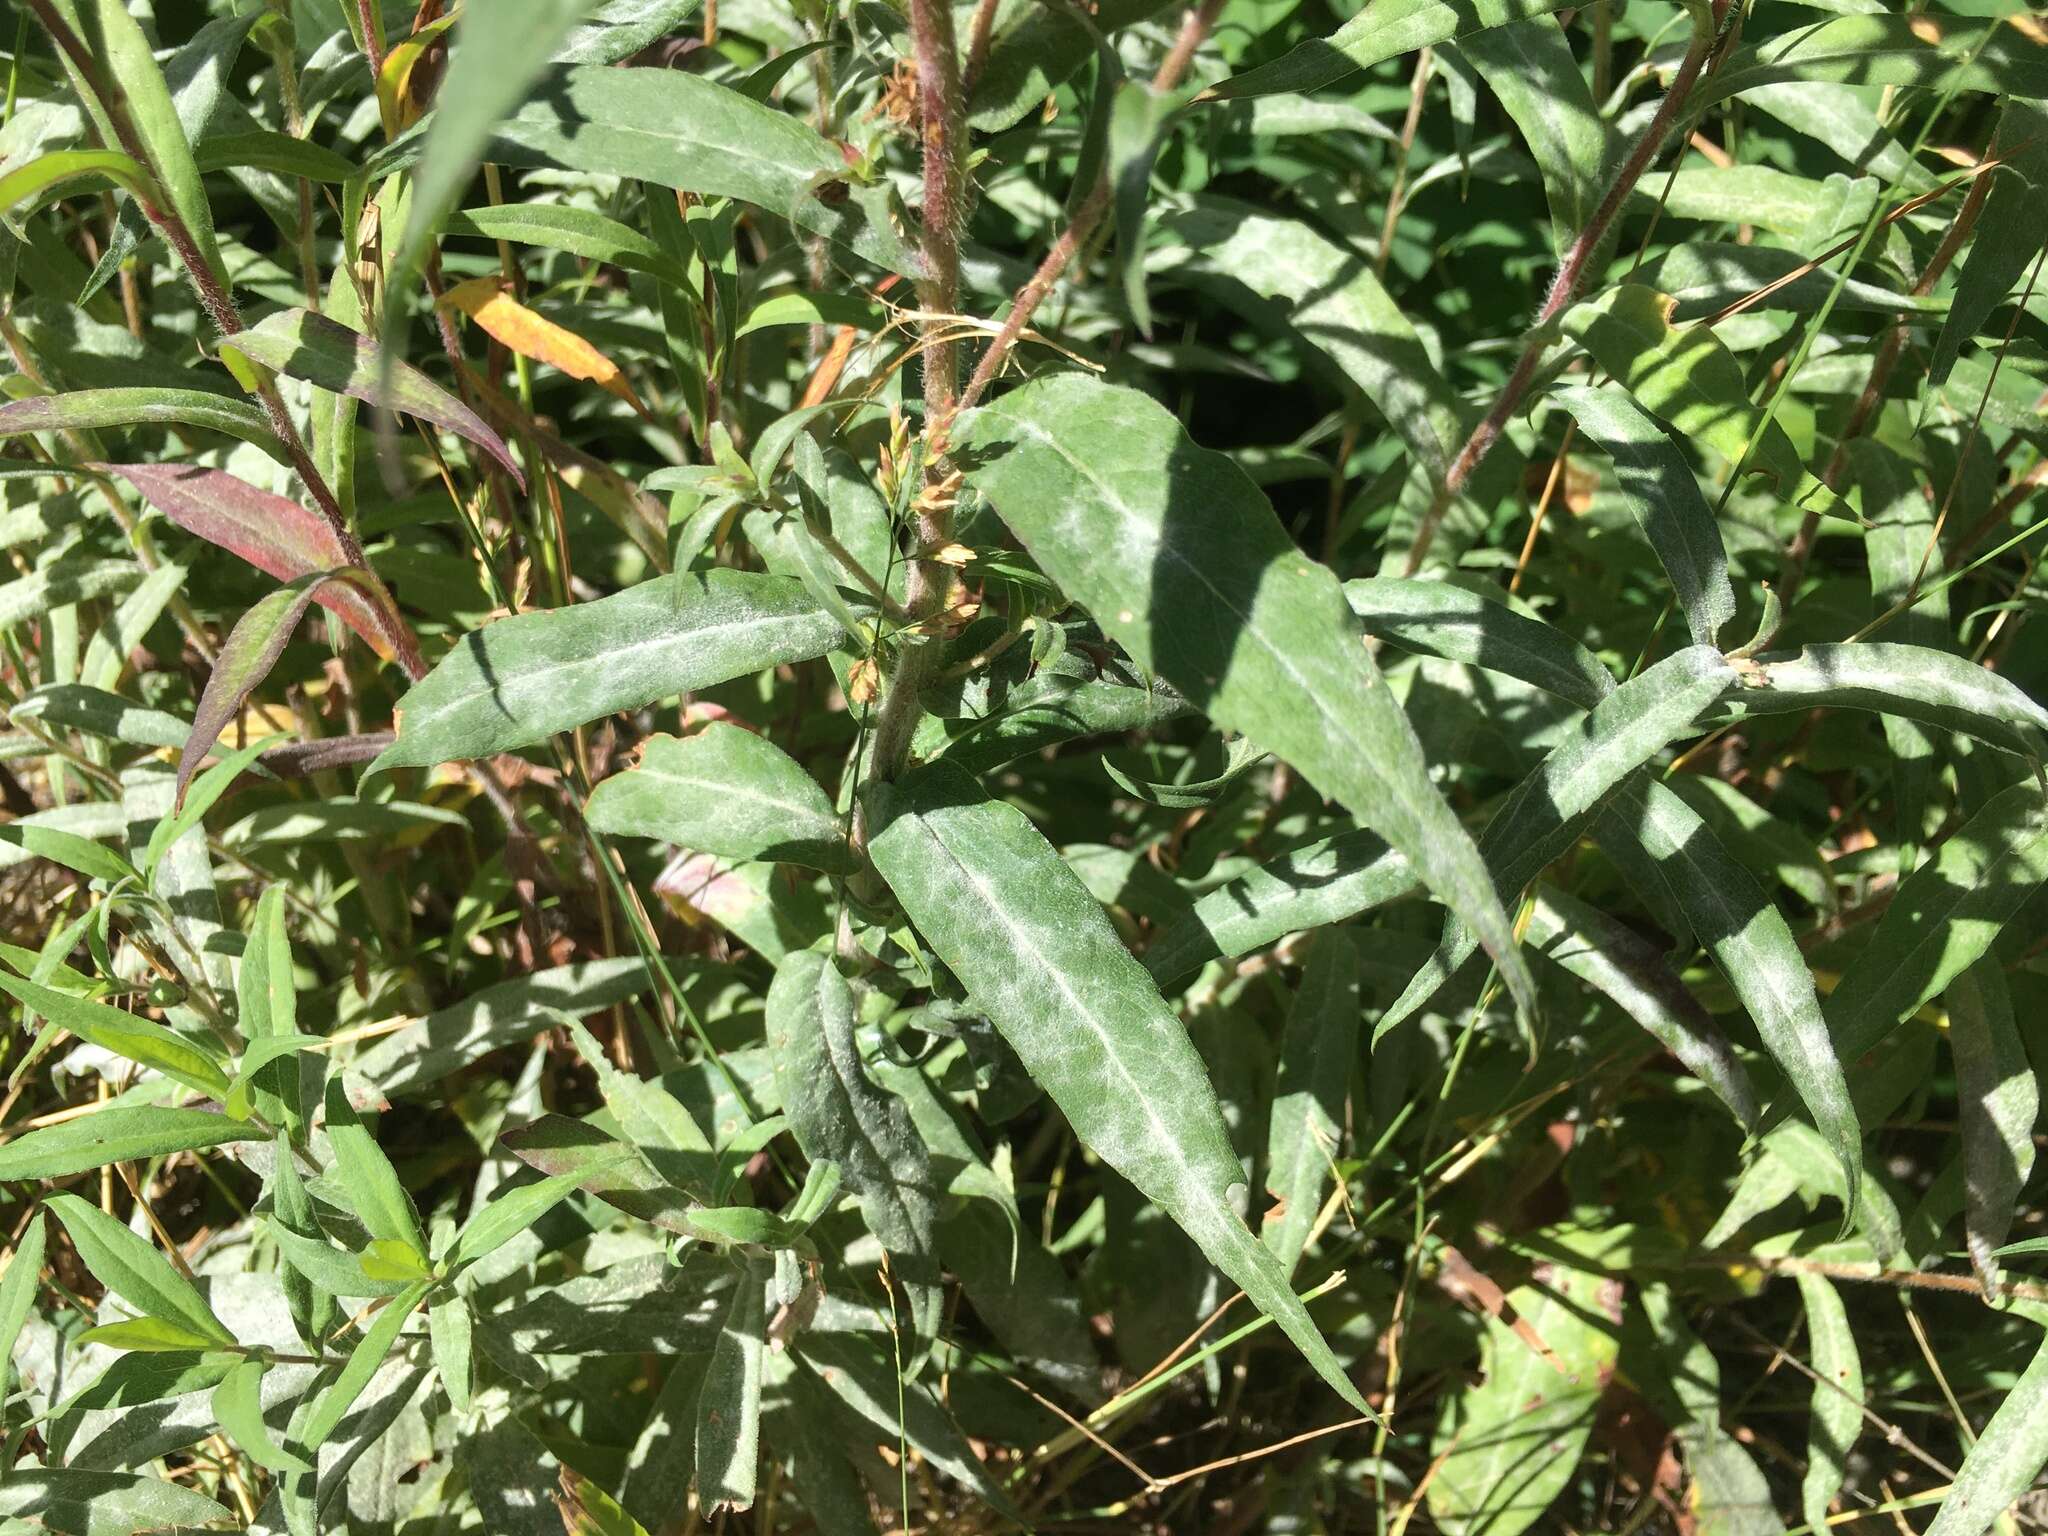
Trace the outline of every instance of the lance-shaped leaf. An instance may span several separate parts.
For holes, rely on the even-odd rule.
[[[57,150],[35,158],[0,177],[0,210],[27,212],[16,205],[83,176],[105,177],[138,194],[149,195],[150,184],[141,164],[122,152],[107,150]]]
[[[1554,397],[1577,421],[1581,430],[1609,453],[1622,496],[1665,567],[1696,644],[1710,645],[1736,611],[1721,532],[1685,459],[1665,432],[1617,385],[1561,389]]]
[[[1510,924],[1470,838],[1434,785],[1414,731],[1366,651],[1334,575],[1295,547],[1260,491],[1231,459],[1196,447],[1170,412],[1145,395],[1068,372],[1035,381],[975,413],[962,445],[976,466],[969,475],[1053,580],[1146,668],[1156,670],[1219,724],[1275,752],[1404,854],[1431,890],[1480,936],[1524,1013],[1534,1014],[1535,993]]]
[[[1823,707],[1859,708],[1896,715],[1939,728],[1961,732],[2036,759],[2048,754],[2048,712],[2006,677],[1943,649],[1881,642],[1809,645],[1795,654],[1762,655],[1743,668],[1743,688],[1730,701],[1744,713],[1797,712]]]
[[[202,1492],[155,1477],[71,1467],[40,1467],[24,1465],[13,1470],[0,1490],[0,1519],[25,1523],[28,1528],[59,1532],[84,1532],[89,1536],[209,1528],[231,1522],[238,1517]]]
[[[73,1194],[50,1195],[47,1206],[64,1226],[81,1259],[99,1282],[143,1315],[176,1324],[205,1339],[231,1345],[234,1337],[208,1306],[190,1280],[178,1273],[164,1255],[121,1223]]]
[[[1935,856],[1902,882],[1867,944],[1848,965],[1827,1004],[1827,1013],[1844,1059],[1852,1060],[1876,1046],[1899,1024],[1985,954],[2015,912],[2048,877],[2048,798],[2033,781],[2023,781],[1997,794],[1941,845]]]
[[[12,1392],[14,1348],[32,1310],[40,1288],[48,1227],[40,1213],[33,1213],[8,1256],[6,1272],[0,1279],[0,1402],[4,1402]]]
[[[2004,1243],[2014,1217],[2019,1196],[2035,1162],[2034,1126],[2040,1109],[2040,1088],[2018,1029],[2003,972],[1996,959],[1985,956],[1958,974],[1946,988],[1950,1047],[1956,1074],[1964,1175],[1966,1247],[1988,1297],[1994,1293],[1999,1269],[1992,1253]]]
[[[855,1035],[855,1000],[831,958],[807,950],[788,955],[777,968],[767,999],[766,1037],[783,1106],[799,1146],[812,1163],[835,1162],[858,1200],[869,1229],[892,1256],[910,1297],[919,1359],[936,1335],[941,1301],[939,1263],[934,1238],[940,1191],[927,1149],[901,1099],[877,1086],[868,1076]]]
[[[1080,1139],[1183,1227],[1206,1256],[1285,1330],[1328,1384],[1362,1412],[1368,1411],[1274,1257],[1243,1224],[1229,1196],[1245,1180],[1198,1052],[1148,976],[1123,947],[1099,904],[1020,811],[989,798],[973,779],[942,760],[873,795],[871,858],[910,918],[1064,1113]]]
[[[1525,935],[1528,945],[1603,994],[1706,1084],[1747,1129],[1758,1122],[1758,1102],[1745,1068],[1712,1018],[1671,968],[1662,952],[1634,931],[1566,892],[1539,882]]]
[[[1563,0],[1373,0],[1327,38],[1305,42],[1280,59],[1229,78],[1208,94],[1213,100],[1318,90],[1385,60],[1517,20],[1545,15],[1564,7]]]
[[[256,326],[224,339],[221,345],[270,370],[361,401],[419,418],[469,441],[495,458],[523,489],[523,476],[501,438],[481,417],[409,364],[386,356],[374,340],[324,315],[301,309],[286,309],[270,316]]]
[[[198,390],[151,387],[122,388],[114,387],[36,396],[0,405],[0,437],[43,431],[55,432],[138,426],[192,426],[223,433],[257,445],[280,462],[287,462],[284,451],[262,413],[242,400]]]
[[[0,1145],[0,1181],[61,1178],[117,1162],[146,1159],[183,1151],[200,1150],[234,1142],[267,1139],[263,1131],[207,1110],[136,1106],[120,1106],[27,1133]]]
[[[505,1190],[474,1213],[459,1233],[448,1262],[457,1269],[479,1261],[530,1228],[578,1188],[587,1175],[583,1168]]]
[[[449,216],[442,237],[467,236],[564,251],[591,260],[658,277],[668,286],[688,290],[694,285],[687,269],[670,258],[656,241],[625,223],[583,207],[539,203],[476,206]]]
[[[398,739],[372,764],[372,773],[402,766],[428,766],[515,750],[616,711],[637,709],[667,697],[821,654],[841,637],[840,624],[793,580],[751,572],[716,569],[657,578],[599,600],[507,618],[467,635],[400,703]]]
[[[1344,583],[1345,597],[1367,633],[1416,654],[1442,658],[1511,676],[1590,711],[1617,687],[1610,672],[1587,649],[1555,627],[1510,607],[1495,588],[1472,590],[1452,580],[1371,576]]]
[[[243,1360],[215,1387],[209,1403],[219,1424],[251,1459],[273,1471],[311,1471],[309,1462],[278,1445],[263,1417],[260,1386],[269,1364],[259,1357]]]
[[[396,1243],[423,1257],[429,1252],[410,1199],[401,1180],[373,1134],[350,1103],[339,1076],[328,1081],[325,1099],[327,1132],[341,1180],[353,1210],[373,1238]]]
[[[978,76],[970,82],[969,124],[979,132],[992,133],[1013,127],[1104,46],[1104,40],[1165,10],[1170,0],[1102,0],[1086,15],[1021,0],[1002,0],[993,14],[987,58]],[[969,37],[965,12],[958,23],[962,42]]]
[[[2042,196],[2048,193],[2048,109],[2037,103],[2011,98],[2005,102],[1989,153],[2008,162],[1997,170],[1974,227],[1974,237],[1959,272],[1955,292],[1929,364],[1929,379],[1938,384],[1946,379],[1966,339],[1977,333],[2022,277],[2041,249],[2040,213]]]
[[[698,76],[669,69],[578,66],[550,71],[527,93],[517,112],[493,129],[484,157],[522,167],[545,166],[638,179],[707,197],[727,197],[751,204],[906,275],[917,276],[922,264],[913,245],[897,234],[882,185],[850,186],[847,163],[837,148],[794,115]]]
[[[217,1051],[116,1007],[75,996],[0,972],[0,988],[28,1008],[86,1042],[157,1072],[209,1096],[219,1099],[227,1094],[229,1082]]]
[[[1146,968],[1162,986],[1186,975],[1213,958],[1233,959],[1292,933],[1342,921],[1413,892],[1420,886],[1406,859],[1374,833],[1357,831],[1324,839],[1279,856],[1207,893],[1156,938],[1143,957]]]
[[[1572,727],[1541,764],[1518,785],[1488,825],[1478,844],[1504,900],[1514,900],[1545,866],[1568,850],[1605,796],[1682,733],[1735,682],[1735,669],[1712,646],[1694,646],[1665,658],[1626,683]],[[1375,1025],[1375,1043],[1427,1002],[1477,948],[1472,937],[1452,918],[1440,947]]]
[[[1269,1125],[1266,1182],[1276,1205],[1266,1213],[1262,1234],[1265,1244],[1291,1273],[1309,1237],[1334,1170],[1354,1064],[1361,1011],[1359,955],[1351,934],[1335,929],[1320,935],[1310,950],[1283,1036]]]
[[[1810,26],[1798,27],[1739,52],[1703,82],[1689,104],[1696,109],[1761,86],[1795,81],[1921,87],[1934,94],[1959,89],[2011,94],[2036,99],[2048,97],[2048,64],[2036,34],[2018,25],[2007,25],[2011,15],[1995,15],[1983,20],[1885,10],[1829,17]]]
[[[1590,225],[1603,193],[1608,133],[1560,23],[1547,14],[1477,31],[1460,44],[1460,52],[1488,85],[1523,136],[1540,170],[1551,215],[1554,249],[1561,257],[1581,231]]]
[[[180,528],[241,558],[279,580],[288,581],[349,566],[348,554],[324,518],[296,502],[262,489],[224,471],[178,464],[120,464],[96,466],[130,480],[148,501]],[[320,585],[313,600],[330,609],[384,658],[415,643],[387,593],[371,572],[364,571],[360,578]]]
[[[329,586],[348,586],[368,603],[379,608],[387,598],[373,576],[359,568],[346,567],[304,576],[262,597],[239,618],[221,648],[197,706],[192,727],[181,749],[177,774],[177,798],[181,802],[193,774],[242,707],[249,694],[267,677],[308,609]],[[380,632],[373,642],[383,654],[390,654],[390,643]]]
[[[830,803],[816,781],[779,747],[738,726],[715,721],[686,739],[658,735],[646,741],[638,764],[600,784],[587,801],[586,819],[596,831],[659,839],[679,846],[732,859],[788,862],[837,873],[851,873],[855,862]]]
[[[592,382],[646,416],[646,410],[618,365],[588,341],[520,303],[507,289],[502,278],[484,277],[464,281],[448,289],[439,302],[462,312],[493,338],[518,355],[544,363],[574,378]]]
[[[1806,1309],[1810,1369],[1814,1372],[1808,1462],[1800,1490],[1804,1516],[1813,1531],[1826,1530],[1829,1504],[1839,1495],[1846,1478],[1848,1454],[1863,1425],[1864,1382],[1860,1356],[1840,1295],[1831,1282],[1819,1274],[1800,1272],[1795,1275]]]
[[[704,1374],[696,1408],[694,1450],[698,1499],[707,1511],[750,1508],[755,1499],[760,1451],[760,1426],[763,1368],[766,1352],[764,1283],[753,1272],[743,1269],[735,1285]]]
[[[295,1426],[292,1437],[296,1448],[313,1457],[338,1428],[398,1342],[399,1336],[407,1320],[433,1287],[432,1281],[419,1281],[384,1306],[351,1351],[339,1374],[314,1402],[303,1423]]]
[[[1677,910],[1728,980],[1840,1166],[1852,1219],[1862,1174],[1858,1124],[1835,1041],[1824,1018],[1811,975],[1782,914],[1688,804],[1655,779],[1641,774],[1625,784],[1593,824],[1596,837],[1634,883],[1656,882],[1660,902]]]
[[[2033,1488],[2048,1459],[2048,1341],[2043,1341],[1972,1446],[1925,1536],[1982,1536],[2013,1503]]]

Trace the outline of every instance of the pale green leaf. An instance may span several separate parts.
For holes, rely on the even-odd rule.
[[[1299,1260],[1332,1177],[1344,1127],[1344,1107],[1350,1091],[1362,1005],[1357,946],[1350,932],[1334,930],[1319,935],[1309,953],[1282,1038],[1274,1098],[1269,1121],[1266,1183],[1276,1205],[1266,1213],[1262,1233],[1265,1244],[1291,1273]]]
[[[2004,974],[1996,958],[1986,956],[1955,975],[1946,988],[1950,1049],[1954,1065],[1964,1168],[1966,1246],[1988,1296],[1997,1282],[1998,1267],[1992,1255],[2004,1242],[2017,1211],[2020,1195],[2036,1161],[2034,1130],[2040,1107],[2040,1087],[2017,1025]]]
[[[1864,1382],[1860,1355],[1842,1300],[1834,1285],[1822,1275],[1802,1271],[1795,1274],[1806,1309],[1809,1365],[1814,1374],[1807,1464],[1800,1491],[1804,1517],[1814,1532],[1826,1529],[1828,1508],[1843,1489],[1850,1451],[1863,1426]]]
[[[234,1338],[188,1279],[178,1273],[163,1254],[112,1217],[74,1195],[63,1193],[49,1196],[45,1204],[65,1228],[81,1260],[100,1283],[142,1314],[175,1323],[202,1337],[230,1345]]]

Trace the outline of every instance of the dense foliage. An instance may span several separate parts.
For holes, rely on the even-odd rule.
[[[0,988],[11,1001],[0,1117],[0,1532],[578,1533],[988,1531],[1780,1533],[1853,1525],[1963,1536],[2048,1523],[2048,1232],[2030,1195],[2048,1014],[2048,625],[2036,625],[2048,466],[2048,25],[2004,0],[1366,0],[1096,0],[17,0],[0,153],[0,703]]]

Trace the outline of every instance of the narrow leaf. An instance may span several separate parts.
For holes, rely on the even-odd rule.
[[[200,1336],[224,1344],[233,1343],[233,1336],[207,1305],[191,1282],[179,1274],[159,1251],[120,1222],[74,1195],[61,1193],[47,1197],[47,1206],[63,1225],[81,1259],[99,1282],[142,1314],[177,1324]]]
[[[217,1422],[245,1454],[273,1472],[312,1471],[310,1463],[279,1445],[271,1434],[262,1414],[261,1385],[268,1366],[264,1360],[251,1358],[236,1367],[214,1388],[209,1402]]]
[[[2048,711],[2005,677],[1943,649],[1881,642],[1809,645],[1796,654],[1763,655],[1743,667],[1743,688],[1731,701],[1746,713],[1804,712],[1817,707],[1859,708],[1900,716],[1942,729],[1956,730],[2035,759],[2048,755]]]
[[[326,1444],[396,1345],[404,1325],[432,1287],[432,1282],[422,1281],[384,1305],[351,1352],[337,1377],[326,1387],[293,1437],[298,1448],[311,1458]]]
[[[743,1269],[735,1285],[706,1369],[696,1411],[695,1458],[699,1504],[709,1513],[723,1508],[750,1509],[755,1499],[760,1453],[760,1423],[763,1365],[766,1352],[764,1285],[752,1272]]]
[[[2016,1022],[2003,971],[1996,959],[1986,956],[1958,973],[1946,988],[1950,1048],[1956,1073],[1964,1175],[1966,1246],[1987,1296],[1994,1294],[1999,1269],[1992,1255],[2009,1234],[2021,1192],[2036,1162],[2034,1128],[2040,1109],[2040,1088]]]
[[[1554,16],[1545,15],[1476,31],[1459,44],[1460,51],[1490,87],[1525,140],[1539,168],[1550,210],[1554,251],[1561,257],[1581,231],[1590,225],[1604,190],[1608,135],[1561,25]]]
[[[84,1041],[172,1079],[212,1098],[224,1098],[230,1083],[217,1051],[119,1008],[81,998],[0,972],[0,988],[38,1015],[67,1030]]]
[[[286,462],[284,451],[262,413],[244,401],[204,391],[155,387],[121,388],[116,387],[34,396],[0,405],[0,437],[43,431],[56,432],[144,426],[199,427],[253,443],[281,462]]]
[[[1460,38],[1489,27],[1546,14],[1565,7],[1557,0],[1376,0],[1349,18],[1331,37],[1305,42],[1278,60],[1231,77],[1209,93],[1210,100],[1318,90],[1390,58]]]
[[[410,1200],[395,1170],[372,1134],[350,1103],[339,1076],[329,1080],[326,1093],[326,1127],[341,1177],[354,1210],[372,1236],[399,1243],[424,1259],[428,1251]]]
[[[148,1107],[118,1107],[26,1133],[0,1146],[0,1180],[58,1179],[114,1163],[146,1159],[183,1151],[201,1150],[230,1143],[266,1139],[262,1131],[207,1110]]]
[[[1269,1121],[1266,1181],[1277,1204],[1266,1213],[1262,1234],[1265,1244],[1291,1273],[1301,1257],[1334,1170],[1354,1064],[1362,1005],[1357,946],[1349,933],[1336,929],[1320,935],[1311,948],[1282,1037],[1276,1088]]]
[[[1610,672],[1584,647],[1557,628],[1516,610],[1498,596],[1498,588],[1480,591],[1449,580],[1381,577],[1354,579],[1343,584],[1347,601],[1368,634],[1408,651],[1467,664],[1511,676],[1587,710],[1597,707],[1617,687]]]
[[[1121,944],[1100,906],[1020,811],[988,798],[970,777],[940,762],[876,797],[871,857],[909,916],[1060,1108],[1082,1141],[1176,1220],[1208,1258],[1286,1331],[1328,1384],[1362,1413],[1367,1409],[1273,1256],[1244,1225],[1228,1195],[1244,1178],[1199,1055],[1149,978]]]
[[[2026,272],[2041,248],[2040,200],[2048,188],[2048,109],[2038,103],[2009,98],[2003,105],[1989,153],[2008,162],[1994,172],[1992,186],[1978,214],[1973,237],[1928,367],[1928,378],[1937,385],[1947,378],[1966,340],[1977,333]]]
[[[2032,1489],[2048,1460],[2048,1342],[2042,1342],[1971,1448],[1925,1536],[1982,1536],[2012,1504]]]
[[[465,314],[489,335],[515,353],[547,365],[577,379],[592,382],[645,416],[647,411],[618,365],[584,338],[533,311],[514,298],[500,278],[482,277],[456,284],[445,292],[440,302]]]

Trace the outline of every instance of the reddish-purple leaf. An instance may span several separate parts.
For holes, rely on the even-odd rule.
[[[103,464],[92,467],[124,477],[177,526],[236,555],[281,581],[291,581],[350,565],[338,536],[318,513],[221,470],[181,464]],[[335,613],[385,659],[411,648],[410,635],[382,583],[365,571],[366,580],[327,584],[313,599]]]
[[[367,590],[377,578],[359,568],[347,567],[304,575],[266,595],[246,611],[225,640],[197,707],[193,728],[181,752],[177,775],[176,800],[182,805],[189,780],[251,692],[267,676],[310,605],[317,600],[340,612],[334,598],[345,593],[368,605],[376,600]]]
[[[228,337],[222,344],[268,369],[374,405],[416,416],[464,438],[490,453],[524,490],[523,477],[502,439],[481,417],[409,364],[387,356],[373,339],[324,316],[298,308],[274,314],[253,328]]]

